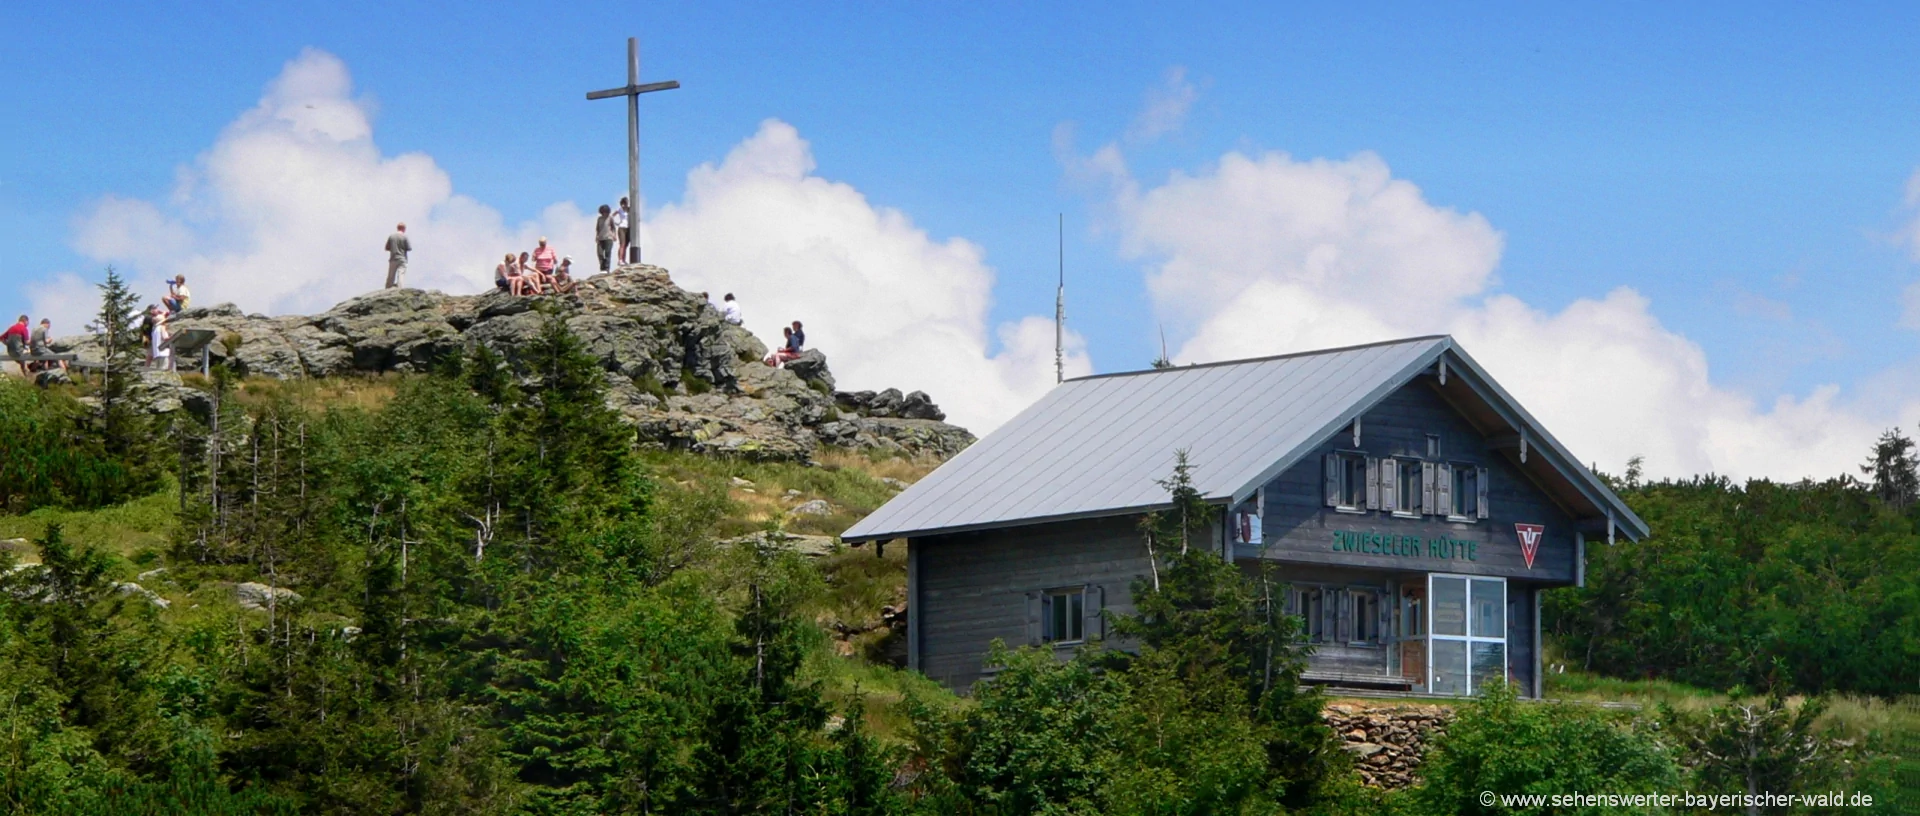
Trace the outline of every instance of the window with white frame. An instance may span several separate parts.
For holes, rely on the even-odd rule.
[[[1471,695],[1506,677],[1506,580],[1434,574],[1429,577],[1430,619],[1429,632],[1430,676],[1429,691],[1438,694]]]

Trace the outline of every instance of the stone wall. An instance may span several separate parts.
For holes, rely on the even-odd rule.
[[[1389,790],[1411,787],[1417,782],[1418,769],[1430,741],[1441,733],[1453,716],[1453,709],[1443,706],[1407,704],[1379,705],[1341,702],[1328,705],[1322,715],[1347,750],[1355,755],[1355,769],[1365,784]]]

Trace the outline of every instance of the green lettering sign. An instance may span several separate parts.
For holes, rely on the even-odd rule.
[[[1386,533],[1336,530],[1332,532],[1331,551],[1402,558],[1420,558],[1477,561],[1478,542],[1444,536],[1425,540],[1417,536]]]

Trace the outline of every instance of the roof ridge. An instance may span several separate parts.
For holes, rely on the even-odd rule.
[[[1438,340],[1453,340],[1449,334],[1433,334],[1339,347],[1311,350],[1259,357],[1191,364],[1161,369],[1154,368],[1086,375],[1065,380],[1069,382],[1143,375],[1264,362],[1293,358],[1323,355],[1387,346]]]

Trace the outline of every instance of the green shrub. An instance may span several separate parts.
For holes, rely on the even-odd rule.
[[[0,457],[0,511],[25,512],[42,507],[91,508],[113,504],[152,489],[156,482],[131,464],[108,455],[95,434],[88,433],[89,416],[84,406],[64,394],[45,391],[9,377],[0,379],[0,443],[8,452]]]
[[[1641,793],[1672,792],[1683,779],[1679,763],[1640,722],[1619,722],[1619,716],[1600,709],[1572,704],[1521,703],[1512,688],[1501,685],[1461,708],[1420,768],[1425,784],[1409,793],[1414,814],[1596,814],[1616,812],[1601,808],[1512,808],[1482,805],[1483,791],[1496,794]]]

